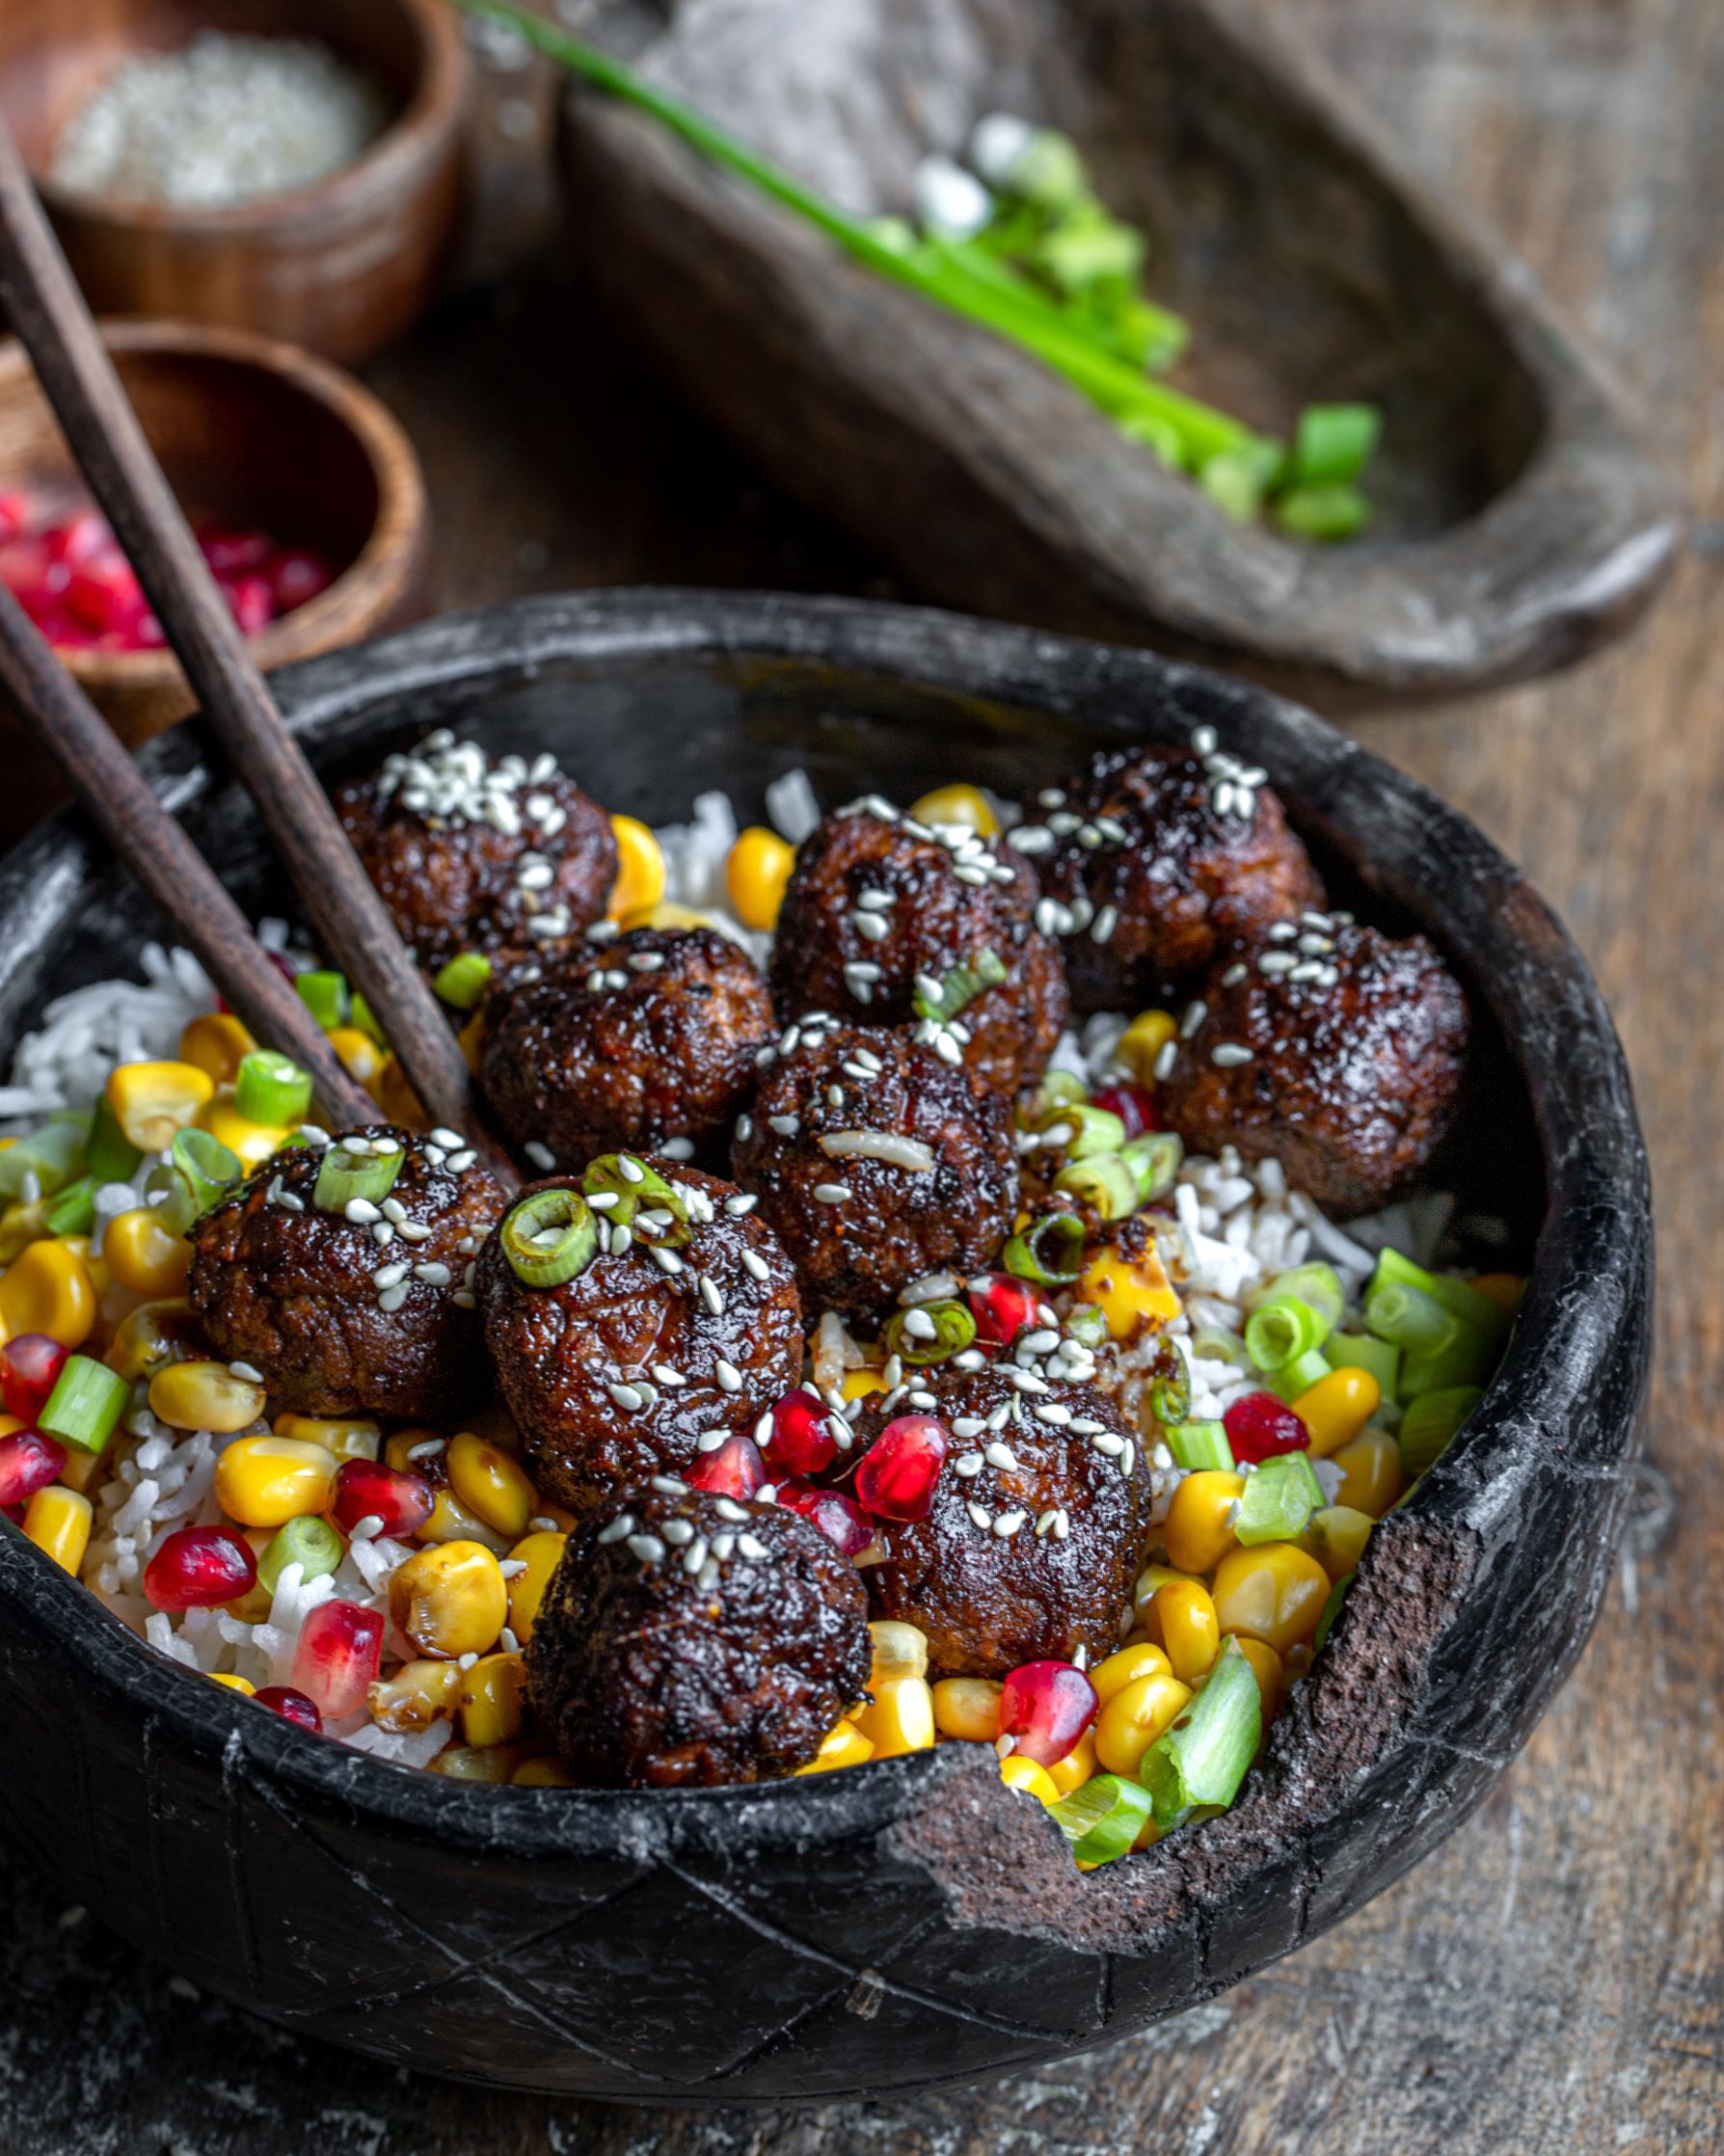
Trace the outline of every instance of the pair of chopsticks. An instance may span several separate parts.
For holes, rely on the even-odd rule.
[[[467,1066],[455,1038],[344,836],[334,811],[255,665],[137,420],[4,122],[0,121],[0,296],[73,450],[235,771],[250,792],[320,941],[365,998],[433,1121],[480,1136]],[[292,1056],[311,1072],[319,1113],[337,1128],[376,1118],[374,1103],[344,1068],[308,1009],[257,945],[249,924],[176,821],[164,809],[126,750],[4,586],[0,584],[0,677],[80,802],[252,1032]]]

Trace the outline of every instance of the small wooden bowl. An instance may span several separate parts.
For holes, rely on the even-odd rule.
[[[91,305],[98,312],[147,314],[255,331],[353,364],[409,327],[432,295],[447,251],[458,202],[461,121],[469,63],[460,19],[433,0],[9,0],[0,13],[0,104]],[[47,176],[60,132],[100,81],[133,52],[174,50],[205,27],[245,35],[289,35],[320,40],[380,80],[396,102],[392,121],[365,156],[321,182],[221,210],[165,206],[67,191]]]
[[[274,623],[251,643],[264,670],[331,650],[407,618],[417,596],[426,550],[426,499],[416,454],[400,427],[371,393],[340,371],[296,349],[235,332],[167,323],[105,324],[103,336],[145,431],[191,519],[266,529],[276,539],[315,548],[340,570],[325,592]],[[86,491],[23,349],[10,339],[0,346],[0,489],[68,502]],[[195,700],[171,652],[108,653],[78,650],[61,656],[128,745],[135,745],[193,710]],[[66,796],[20,723],[0,707],[0,748],[9,779],[0,810],[0,830],[14,834]]]

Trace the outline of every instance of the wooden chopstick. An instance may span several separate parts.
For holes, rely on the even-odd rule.
[[[348,1074],[305,1003],[257,945],[249,923],[175,818],[163,807],[135,762],[30,621],[9,589],[0,581],[0,681],[89,815],[252,1033],[310,1070],[318,1112],[337,1130],[378,1119],[377,1110],[363,1086]]]
[[[0,295],[76,458],[117,534],[234,771],[251,793],[322,945],[364,995],[433,1120],[481,1137],[468,1066],[452,1032],[342,832],[338,820],[258,673],[146,439],[40,203],[6,125],[0,121]]]

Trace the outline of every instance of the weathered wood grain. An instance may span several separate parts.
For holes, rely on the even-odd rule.
[[[671,2116],[561,2106],[402,2081],[167,1991],[163,1972],[85,1924],[62,1932],[35,1879],[0,1872],[0,2144],[21,2156],[1103,2156],[1139,2149],[1168,2156],[1703,2156],[1724,2140],[1724,1731],[1717,1705],[1724,1669],[1724,1304],[1712,1277],[1724,1196],[1718,1072],[1724,1058],[1724,953],[1717,888],[1724,864],[1724,264],[1715,207],[1724,172],[1724,50],[1714,0],[1283,0],[1428,171],[1502,227],[1573,314],[1653,401],[1664,446],[1707,520],[1669,600],[1632,642],[1580,675],[1462,710],[1372,720],[1367,739],[1476,816],[1563,910],[1611,995],[1636,1070],[1661,1203],[1660,1347],[1643,1530],[1581,1668],[1489,1806],[1414,1874],[1334,1934],[1186,2020],[1044,2076],[852,2114]],[[471,297],[374,375],[424,450],[441,521],[440,604],[631,579],[867,589],[876,568],[784,505],[660,395],[570,287],[550,296]]]

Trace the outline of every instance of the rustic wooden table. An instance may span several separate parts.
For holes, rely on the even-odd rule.
[[[1696,546],[1660,611],[1630,644],[1577,676],[1464,709],[1365,721],[1365,739],[1475,815],[1562,910],[1603,979],[1636,1070],[1660,1199],[1662,1294],[1649,1470],[1618,1586],[1577,1674],[1488,1806],[1413,1875],[1333,1935],[1183,2020],[1057,2068],[923,2101],[796,2114],[647,2114],[453,2089],[303,2045],[194,1994],[15,1871],[0,1871],[0,2145],[17,2156],[793,2156],[819,2148],[947,2156],[1324,2151],[1324,2156],[1525,2156],[1708,2151],[1724,2145],[1724,1731],[1717,1706],[1724,1662],[1724,1302],[1707,1274],[1724,1192],[1717,1071],[1724,1055],[1724,955],[1716,883],[1724,863],[1724,263],[1715,206],[1724,175],[1724,42],[1713,0],[1282,0],[1427,170],[1495,223],[1648,399],[1662,450],[1689,478],[1700,515]],[[762,488],[698,423],[672,410],[571,283],[513,282],[451,305],[407,352],[373,370],[424,450],[442,533],[435,599],[446,606],[574,584],[676,580],[892,593],[878,567]],[[511,142],[531,127],[531,79],[503,69],[491,76],[484,122]],[[531,221],[532,187],[502,178],[487,214],[488,242]]]

